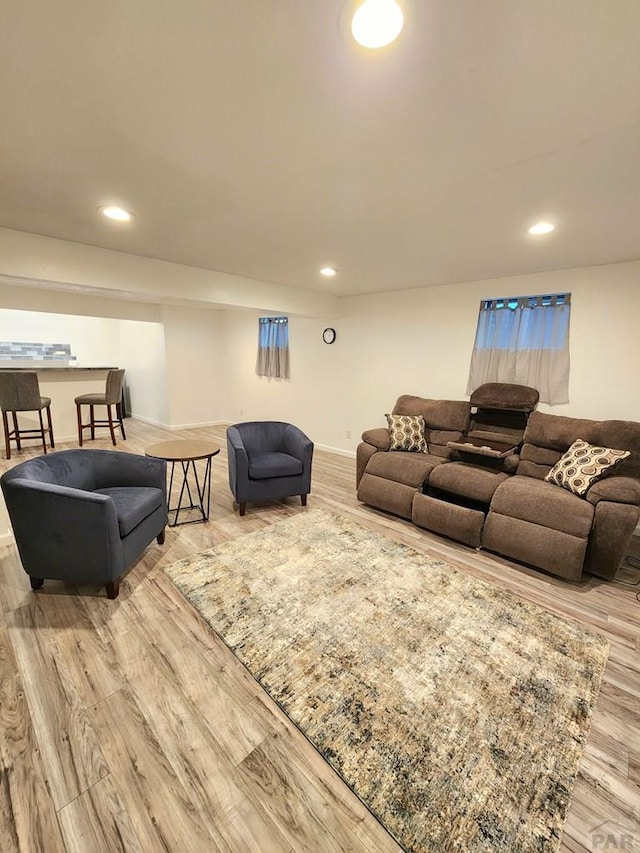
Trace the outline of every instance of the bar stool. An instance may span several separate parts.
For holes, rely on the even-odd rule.
[[[51,399],[40,395],[38,376],[36,371],[0,371],[0,406],[2,410],[5,444],[6,458],[11,459],[11,441],[15,441],[18,450],[22,450],[21,439],[40,437],[42,441],[43,451],[47,454],[46,434],[49,434],[51,448],[55,448],[50,409]],[[40,429],[20,429],[18,423],[17,412],[38,412]],[[42,412],[46,408],[47,420],[47,427],[44,426]],[[13,429],[9,428],[8,414],[12,416]]]
[[[105,393],[93,393],[77,396],[74,401],[76,405],[79,445],[83,447],[83,429],[91,428],[91,439],[95,439],[95,427],[109,427],[113,445],[116,445],[112,407],[116,405],[116,419],[119,424],[123,439],[126,440],[126,436],[123,421],[123,415],[121,398],[125,371],[124,369],[113,369],[108,372],[106,383]],[[96,420],[94,410],[95,405],[104,405],[107,409],[107,418],[102,420]],[[90,419],[88,423],[82,423],[81,405],[89,405],[90,413]]]

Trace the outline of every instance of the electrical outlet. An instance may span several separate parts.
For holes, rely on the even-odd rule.
[[[346,430],[346,439],[351,439],[352,435],[352,434],[351,430]]]

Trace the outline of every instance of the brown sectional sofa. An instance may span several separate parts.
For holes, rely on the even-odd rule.
[[[579,580],[583,571],[608,579],[614,577],[640,518],[640,423],[619,420],[597,421],[533,412],[528,417],[520,450],[499,461],[468,456],[448,444],[469,437],[477,427],[468,401],[438,401],[404,395],[397,400],[393,414],[422,414],[425,419],[428,453],[391,451],[388,429],[367,430],[357,450],[357,495],[362,502],[409,519],[422,527],[478,548],[485,548],[569,580]],[[630,451],[631,455],[609,476],[594,484],[583,498],[543,478],[578,437],[592,444]],[[516,441],[517,431],[511,430],[510,439]]]

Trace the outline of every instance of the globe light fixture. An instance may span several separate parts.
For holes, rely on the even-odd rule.
[[[325,267],[321,269],[320,270],[320,274],[324,276],[325,277],[334,277],[336,274],[336,270],[333,268],[329,267]]]
[[[373,49],[384,47],[396,39],[403,27],[404,17],[402,10],[395,0],[364,0],[354,14],[351,25],[351,29],[354,39],[362,46]]]

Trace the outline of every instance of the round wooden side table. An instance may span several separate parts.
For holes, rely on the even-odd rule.
[[[179,525],[207,521],[209,516],[211,481],[211,458],[220,453],[220,447],[213,442],[206,440],[176,439],[153,444],[144,451],[146,456],[162,459],[171,463],[171,470],[167,498],[167,506],[169,517],[168,525],[172,527]],[[182,475],[177,506],[171,507],[171,501],[176,463],[180,463]],[[179,520],[180,513],[189,512],[196,509],[200,515],[195,518],[189,518],[183,521]],[[206,460],[204,474],[199,477],[195,462],[199,460]]]

